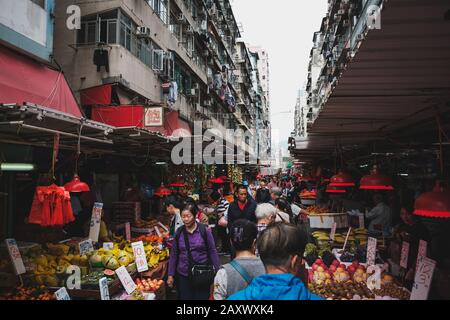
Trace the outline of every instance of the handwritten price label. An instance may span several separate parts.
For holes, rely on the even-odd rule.
[[[101,295],[101,300],[110,300],[110,296],[109,291],[108,282],[106,277],[104,277],[99,280],[100,293]]]
[[[427,242],[423,240],[420,240],[419,245],[417,258],[416,263],[416,268],[415,272],[417,273],[418,271],[419,261],[422,257],[426,257],[427,255]]]
[[[128,223],[125,223],[125,234],[126,240],[130,241],[131,239],[131,231],[130,222],[126,222]]]
[[[55,296],[57,300],[66,301],[71,300],[66,288],[64,287],[61,288],[55,292]]]
[[[137,286],[134,282],[126,268],[127,267],[122,266],[115,271],[127,293],[130,294],[134,292],[136,290]]]
[[[401,251],[400,266],[405,269],[407,268],[409,252],[410,248],[410,244],[407,242],[403,242]]]
[[[335,221],[332,226],[332,228],[330,234],[330,239],[334,241],[335,240],[335,236],[336,232],[337,224]]]
[[[94,251],[94,249],[93,244],[91,239],[87,239],[79,243],[79,245],[80,255],[84,255],[93,251]]]
[[[135,257],[135,260],[138,272],[144,272],[149,270],[148,266],[145,252],[142,240],[138,242],[132,243],[133,252]]]
[[[427,300],[435,268],[436,262],[433,260],[426,257],[422,256],[419,261],[414,283],[412,290],[411,296],[411,300]]]
[[[367,264],[368,266],[373,265],[375,265],[376,257],[377,239],[375,238],[370,237],[368,238],[367,257]]]
[[[90,227],[89,238],[90,239],[94,242],[98,242],[100,230],[101,221],[101,217],[102,213],[103,203],[95,203],[92,212]]]
[[[13,263],[16,275],[20,275],[26,273],[26,269],[24,265],[23,260],[16,241],[15,239],[6,239],[5,241],[12,263]]]

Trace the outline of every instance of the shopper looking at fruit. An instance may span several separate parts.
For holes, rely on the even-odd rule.
[[[180,212],[181,205],[178,200],[174,197],[171,196],[166,199],[164,204],[167,212],[171,217],[171,219],[169,231],[170,236],[173,237],[178,229],[182,226],[183,226],[183,223]]]
[[[179,300],[208,300],[215,275],[220,266],[219,259],[211,231],[205,225],[201,224],[196,221],[196,207],[192,204],[187,204],[183,209],[181,214],[182,220],[184,225],[177,230],[172,248],[170,254],[167,285],[172,288],[175,283]]]
[[[257,246],[261,259],[265,267],[266,274],[255,278],[247,288],[236,293],[229,297],[229,300],[321,300],[323,299],[311,293],[300,278],[305,278],[305,274],[303,257],[306,244],[306,235],[300,230],[292,224],[276,223],[264,231],[258,239]]]
[[[373,201],[375,206],[370,212],[366,213],[365,217],[370,221],[368,229],[369,234],[377,235],[381,231],[385,237],[391,233],[392,221],[392,212],[390,207],[385,203],[382,195],[377,193],[373,197]],[[381,230],[376,227],[381,225]]]
[[[278,211],[277,214],[276,218],[276,222],[280,222],[291,223],[293,220],[291,207],[285,199],[280,198],[276,200],[275,205]]]
[[[260,259],[256,255],[256,240],[258,232],[256,224],[247,220],[237,220],[230,228],[231,243],[236,252],[236,258],[229,263],[224,265],[218,272],[214,281],[214,300],[224,300],[231,295],[247,287],[253,279],[265,273],[264,265]]]

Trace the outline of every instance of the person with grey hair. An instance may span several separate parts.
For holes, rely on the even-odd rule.
[[[277,213],[277,209],[272,205],[268,203],[263,203],[258,205],[255,212],[255,214],[257,219],[257,223],[258,233],[259,234],[264,230],[268,227],[267,226],[274,222],[275,222],[275,218]]]

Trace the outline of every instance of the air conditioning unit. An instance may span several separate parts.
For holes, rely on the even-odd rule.
[[[197,95],[197,90],[194,88],[192,88],[188,94],[189,97],[196,97]]]
[[[151,32],[149,27],[143,26],[138,26],[136,30],[136,35],[141,38],[151,37],[150,36]]]
[[[184,24],[187,23],[187,20],[184,14],[180,14],[177,19],[180,24]]]
[[[189,26],[186,27],[186,33],[190,34],[194,34],[195,31],[193,27],[189,25]]]

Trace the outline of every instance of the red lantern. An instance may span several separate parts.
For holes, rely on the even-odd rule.
[[[166,197],[172,194],[172,192],[171,190],[167,188],[162,184],[154,193],[154,195],[161,197]]]
[[[65,190],[69,192],[74,193],[88,192],[91,190],[90,189],[87,183],[82,182],[77,174],[74,174],[73,178],[71,181],[64,185]]]
[[[362,178],[360,182],[360,189],[367,190],[394,190],[392,180],[390,177],[380,174],[378,168],[375,166],[370,175],[367,175]]]
[[[343,194],[347,192],[345,189],[340,189],[336,187],[334,187],[328,186],[326,190],[326,193],[328,193]]]
[[[415,209],[414,214],[420,216],[438,218],[450,218],[450,191],[446,190],[437,182],[435,187],[433,191],[425,193],[418,197],[415,203]]]
[[[332,187],[353,187],[356,185],[351,175],[347,173],[340,171],[337,175],[333,176],[330,180],[330,182],[329,186]]]

